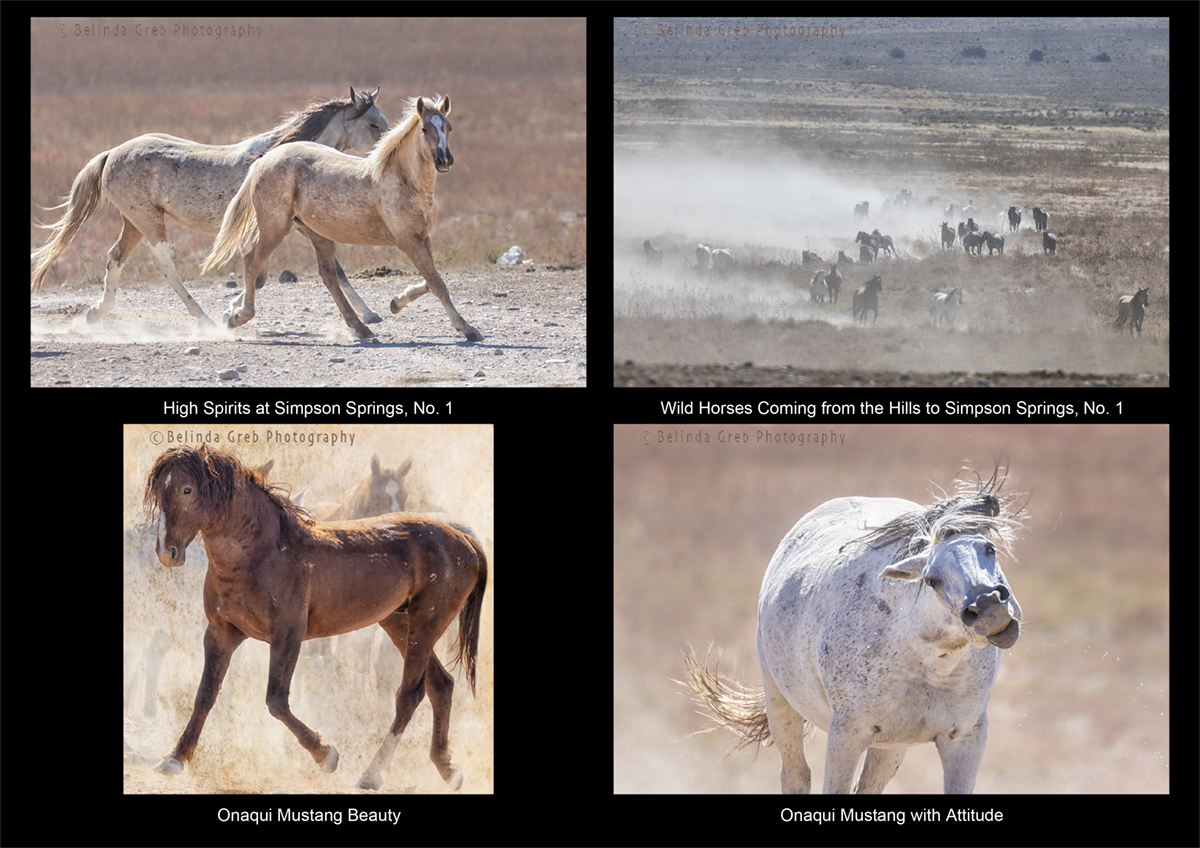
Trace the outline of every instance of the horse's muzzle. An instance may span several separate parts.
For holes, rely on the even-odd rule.
[[[185,564],[186,552],[186,546],[168,545],[161,545],[156,541],[156,553],[160,561],[164,566],[171,567],[178,567]]]
[[[1005,649],[1011,648],[1018,641],[1020,628],[1019,623],[1016,619],[1012,619],[1008,625],[999,631],[987,636],[988,640],[992,645]]]
[[[440,150],[435,152],[434,158],[435,162],[435,167],[438,172],[447,172],[450,170],[454,160],[452,155],[448,150],[443,157]]]

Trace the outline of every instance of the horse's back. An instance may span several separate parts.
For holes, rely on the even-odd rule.
[[[879,572],[891,562],[895,544],[872,548],[854,541],[899,515],[921,509],[917,504],[902,499],[853,497],[831,500],[803,516],[782,540],[764,576],[759,603],[758,642],[760,661],[796,710],[823,729],[829,727],[830,710],[821,680],[819,655],[826,649],[832,626],[838,622],[870,621],[880,600],[877,594],[895,591],[879,579]]]

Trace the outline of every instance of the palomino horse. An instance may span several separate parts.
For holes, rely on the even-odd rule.
[[[227,210],[214,248],[202,267],[206,273],[239,254],[248,254],[246,275],[252,278],[295,223],[310,238],[316,251],[321,276],[347,324],[360,339],[374,336],[351,310],[334,278],[335,242],[398,247],[414,264],[425,279],[390,301],[393,314],[429,290],[439,298],[455,328],[469,341],[483,341],[483,335],[460,316],[433,261],[429,235],[435,221],[434,184],[438,172],[448,172],[454,161],[448,147],[450,100],[436,95],[434,100],[413,97],[397,125],[387,134],[365,159],[357,159],[314,144],[293,144],[273,150],[254,164]],[[248,286],[241,301],[235,301],[225,316],[227,327],[238,327],[255,316],[254,289]]]
[[[192,716],[174,751],[156,767],[165,774],[179,774],[190,759],[235,650],[248,636],[270,644],[267,706],[327,773],[337,769],[338,753],[290,711],[289,689],[302,641],[345,633],[378,623],[405,657],[402,680],[396,695],[396,718],[387,736],[357,786],[377,790],[400,737],[426,692],[435,712],[430,757],[451,788],[460,788],[463,776],[450,762],[448,731],[454,680],[433,654],[434,644],[457,614],[460,622],[455,665],[464,660],[473,695],[481,608],[487,580],[487,559],[479,542],[458,529],[419,514],[397,513],[355,521],[319,523],[232,455],[202,447],[177,446],[160,455],[147,476],[144,503],[151,519],[160,518],[155,552],[164,566],[183,566],[188,544],[200,533],[210,560],[203,595],[208,624],[204,639],[205,662]]]
[[[312,104],[273,129],[232,145],[208,145],[157,133],[140,136],[94,157],[75,178],[69,199],[53,209],[67,208],[60,221],[48,227],[55,235],[47,244],[33,252],[32,292],[40,290],[49,269],[105,197],[122,213],[123,231],[108,253],[103,298],[86,312],[86,320],[93,323],[112,310],[124,265],[145,237],[165,279],[201,325],[213,323],[186,290],[173,263],[164,223],[166,213],[185,226],[209,234],[217,233],[229,199],[236,193],[253,161],[275,146],[305,140],[342,150],[349,146],[365,154],[389,129],[388,120],[374,104],[379,91],[359,94],[351,88],[351,97]],[[336,269],[342,287],[368,322],[382,321],[353,291],[339,263]],[[266,266],[256,276],[256,288],[265,285]]]

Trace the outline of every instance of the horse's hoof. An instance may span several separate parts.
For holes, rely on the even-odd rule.
[[[390,302],[390,311],[394,314],[399,313],[403,306],[404,305],[400,302],[400,298],[398,296],[393,298]]]
[[[172,757],[165,757],[155,768],[156,771],[168,775],[175,775],[180,774],[183,770],[183,764]]]
[[[447,784],[452,791],[458,791],[461,789],[463,782],[463,776],[460,769],[454,769],[449,777],[446,781]]]
[[[464,333],[466,340],[474,342],[480,342],[484,340],[484,337],[482,333],[476,329],[468,325],[469,329],[469,332]]]
[[[365,772],[358,782],[357,787],[361,789],[372,790],[380,789],[381,784],[381,778],[376,775],[372,775]]]
[[[330,773],[336,770],[338,763],[338,753],[334,746],[328,746],[328,753],[321,765],[322,772]]]

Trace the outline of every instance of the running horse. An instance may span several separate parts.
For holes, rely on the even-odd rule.
[[[389,129],[388,121],[374,103],[379,92],[357,92],[351,87],[350,97],[313,103],[274,128],[233,145],[208,145],[159,133],[145,134],[97,155],[75,177],[68,200],[52,209],[66,209],[59,222],[44,227],[54,234],[49,242],[32,252],[31,292],[41,291],[48,270],[104,199],[112,203],[121,213],[123,225],[119,239],[108,251],[103,298],[86,311],[85,321],[96,322],[113,309],[123,269],[144,237],[161,273],[201,327],[212,325],[211,319],[187,291],[172,260],[164,222],[167,213],[183,226],[205,233],[218,233],[229,199],[236,193],[254,161],[273,148],[298,142],[312,142],[341,151],[349,146],[365,154]],[[383,321],[354,291],[339,263],[335,268],[340,287],[369,324]],[[261,288],[267,279],[265,266],[256,275],[255,288]]]
[[[429,291],[440,300],[454,328],[470,342],[482,341],[485,336],[460,316],[434,263],[430,235],[436,220],[435,185],[437,174],[449,172],[455,160],[448,147],[450,98],[435,95],[433,99],[411,98],[399,121],[362,160],[312,143],[297,143],[275,148],[253,164],[226,210],[214,247],[201,268],[207,273],[239,255],[246,256],[246,276],[251,280],[294,226],[299,228],[315,247],[320,275],[347,324],[360,339],[374,336],[349,307],[335,276],[335,243],[397,247],[408,256],[424,279],[390,301],[392,314]],[[231,329],[250,321],[255,315],[254,288],[250,285],[225,313],[225,325]]]
[[[267,706],[327,773],[336,770],[339,753],[293,714],[289,706],[290,685],[302,641],[350,632],[378,623],[405,658],[394,723],[357,786],[378,790],[402,733],[425,694],[429,695],[434,715],[430,758],[453,790],[462,787],[462,773],[449,761],[448,732],[454,681],[432,650],[455,616],[460,620],[453,667],[465,660],[468,681],[474,696],[481,605],[487,581],[487,559],[479,542],[461,530],[423,515],[396,513],[354,521],[319,522],[231,454],[201,447],[177,446],[160,455],[147,475],[144,504],[150,520],[160,519],[155,551],[164,566],[184,566],[187,547],[200,533],[210,560],[204,586],[204,608],[208,623],[204,639],[204,667],[191,718],[172,753],[155,767],[164,774],[179,774],[190,759],[235,650],[248,636],[270,644]]]

